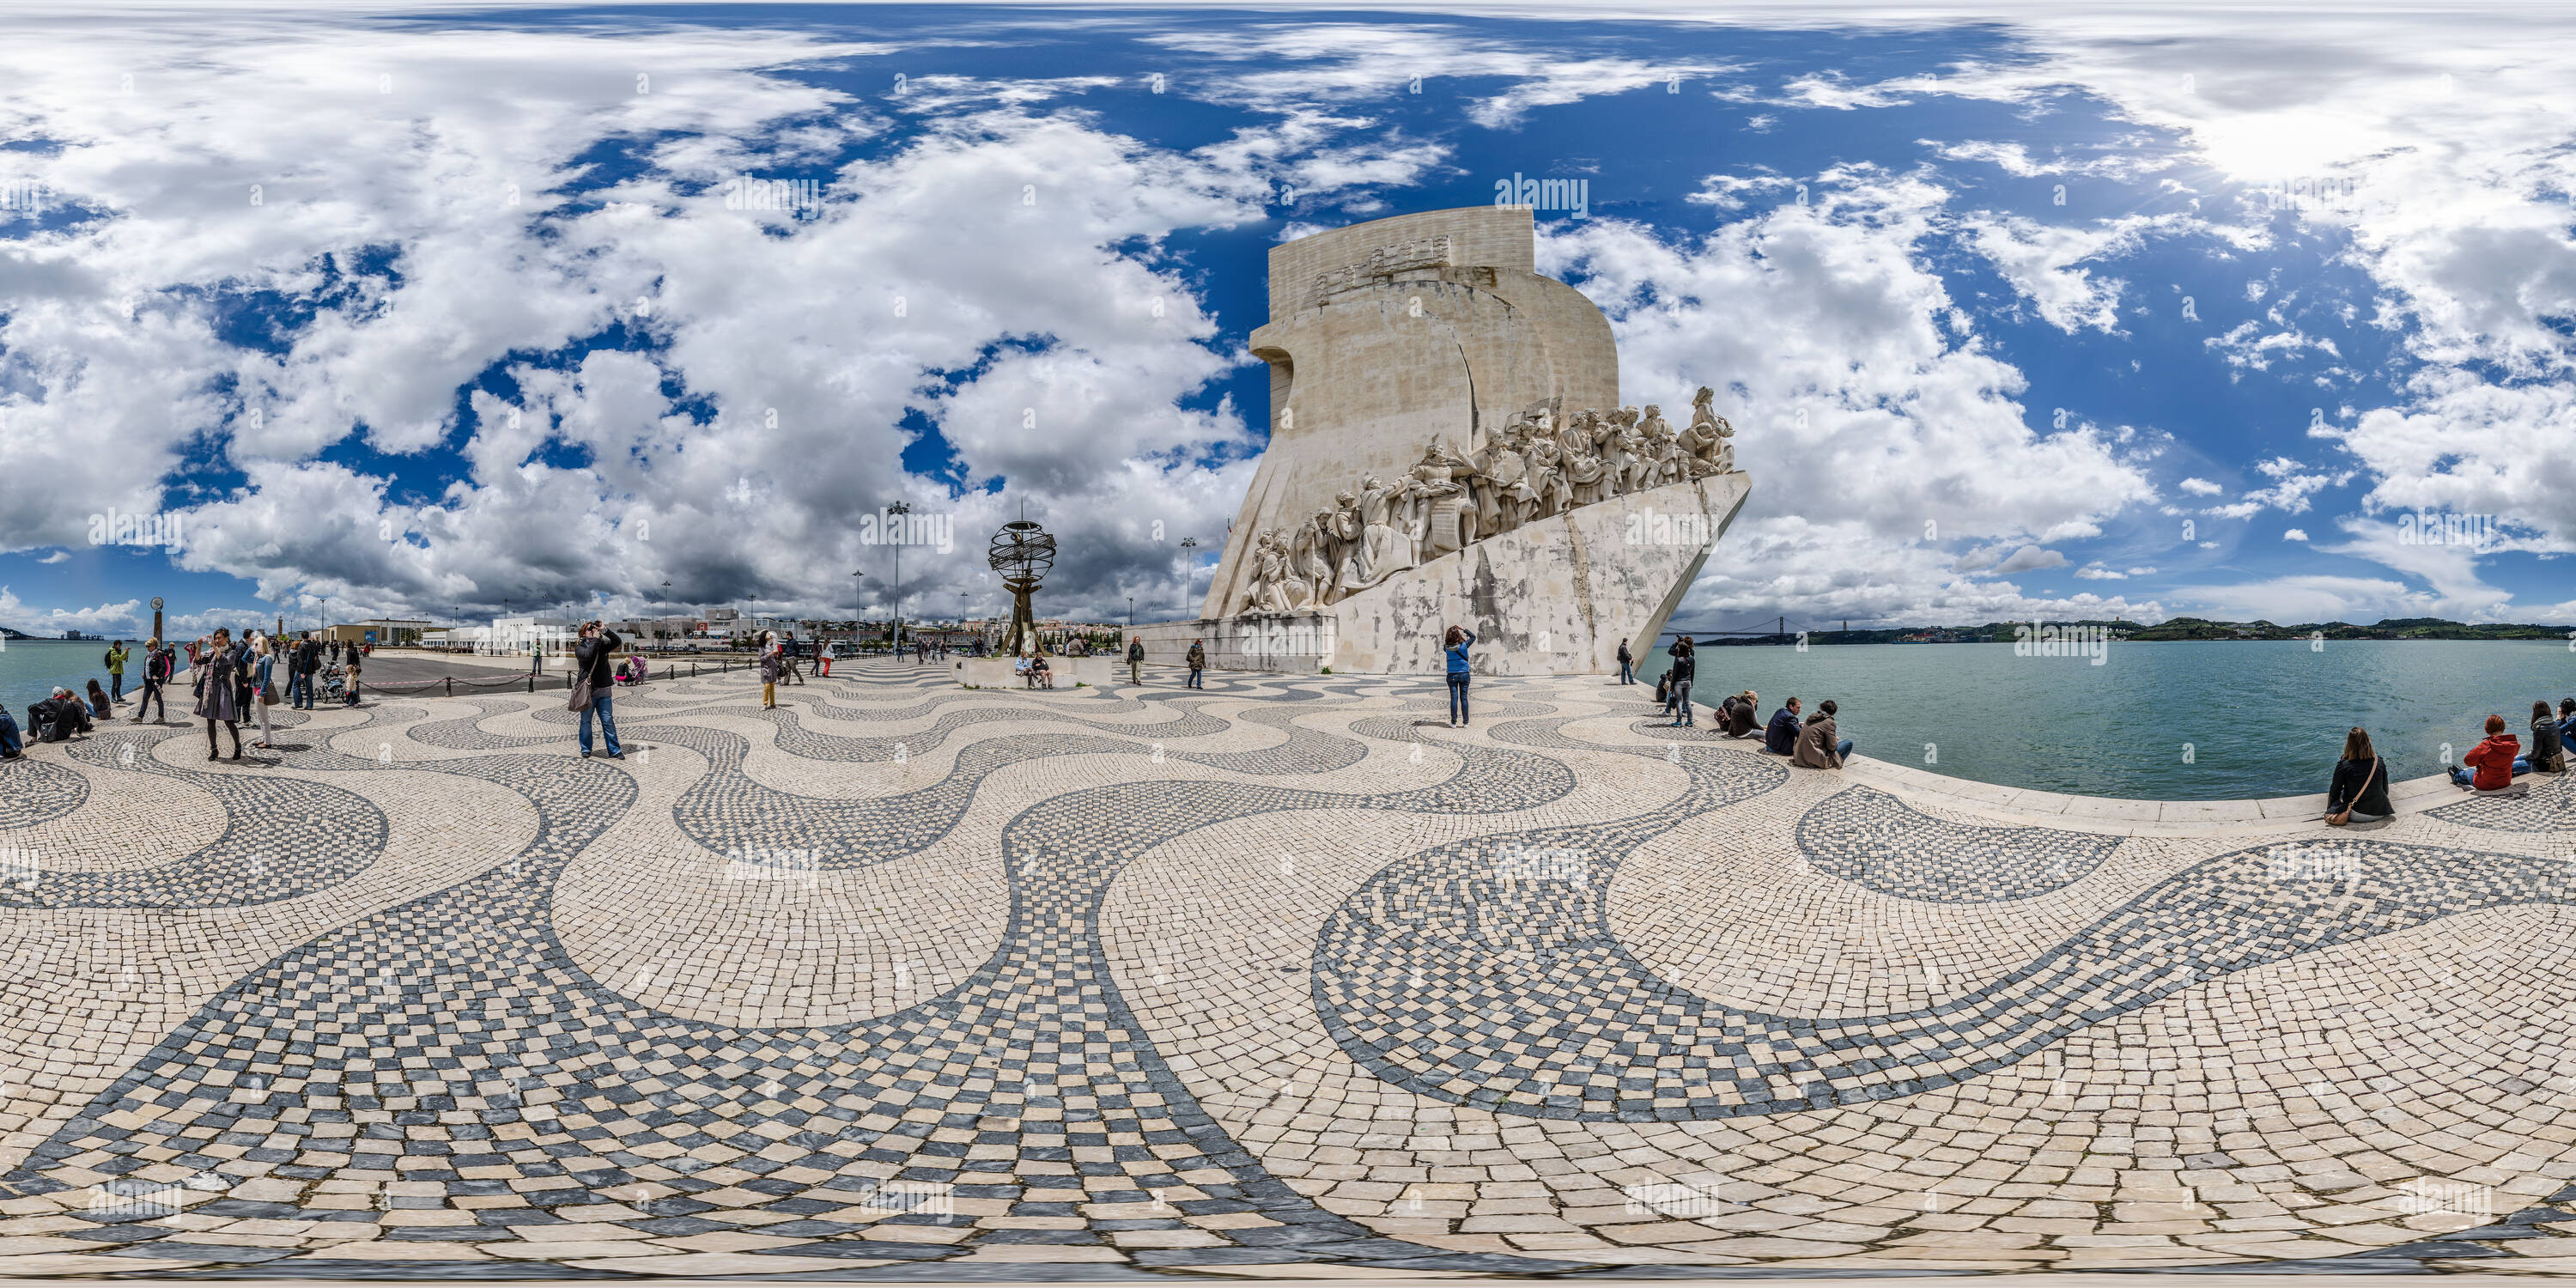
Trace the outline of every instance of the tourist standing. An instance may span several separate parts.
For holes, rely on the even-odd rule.
[[[1671,664],[1666,677],[1668,688],[1668,701],[1673,713],[1671,727],[1695,727],[1695,712],[1690,699],[1690,693],[1695,677],[1695,644],[1687,635],[1676,639],[1670,650]]]
[[[2387,793],[2387,775],[2364,728],[2351,727],[2332,777],[2324,821],[2333,826],[2379,822],[2394,814]]]
[[[359,704],[359,690],[362,667],[361,652],[356,643],[352,642],[346,649],[346,693],[343,705],[354,706]]]
[[[805,683],[799,663],[800,645],[791,632],[783,643],[782,654],[783,659],[782,674],[786,682],[797,684]]]
[[[231,736],[233,747],[231,759],[240,760],[242,751],[238,730],[237,660],[230,646],[229,628],[218,628],[212,639],[212,646],[201,653],[193,687],[198,699],[194,713],[205,720],[210,761],[221,759],[215,727],[220,723]]]
[[[1446,677],[1450,703],[1450,723],[1452,727],[1467,727],[1470,722],[1469,685],[1472,673],[1468,651],[1477,638],[1462,626],[1452,625],[1445,635]]]
[[[1793,696],[1771,718],[1765,730],[1765,750],[1774,754],[1793,755],[1800,728],[1800,700]]]
[[[166,722],[166,700],[163,690],[170,676],[169,667],[170,659],[162,640],[155,638],[147,641],[142,666],[142,691],[138,701],[138,708],[131,719],[131,723],[143,723],[147,711],[151,710],[156,702],[160,704],[160,719],[155,723]]]
[[[1634,673],[1634,659],[1627,639],[1623,637],[1619,642],[1616,657],[1619,668],[1619,683],[1623,685],[1631,685],[1635,684]]]
[[[581,757],[588,758],[592,751],[594,714],[602,731],[607,758],[623,759],[613,716],[613,691],[615,683],[611,661],[623,640],[595,619],[581,625],[575,650],[574,686],[588,688],[588,702],[580,708],[579,742]]]
[[[827,639],[820,642],[818,646],[817,673],[822,678],[829,678],[831,667],[836,658],[836,646],[834,642]]]
[[[312,640],[310,632],[302,632],[292,647],[288,662],[290,707],[298,709],[311,709],[314,705],[314,675],[318,668],[318,645]]]
[[[776,709],[777,705],[775,692],[781,665],[776,633],[764,631],[759,639],[758,648],[759,667],[763,685],[762,696],[764,710]]]
[[[1145,651],[1140,639],[1131,637],[1127,651],[1127,660],[1131,676],[1131,685],[1141,685],[1141,669],[1145,659]]]
[[[273,637],[263,633],[254,635],[251,671],[252,703],[259,719],[260,737],[253,745],[260,750],[274,750],[271,708],[277,698],[272,685],[279,645]]]
[[[1838,704],[1829,698],[1820,704],[1816,716],[1806,721],[1798,735],[1793,756],[1794,763],[1813,768],[1838,770],[1853,751],[1854,742],[1847,739],[1837,741],[1836,713]]]
[[[1206,663],[1206,654],[1203,644],[1203,639],[1194,639],[1186,654],[1185,659],[1188,670],[1188,675],[1185,687],[1204,689],[1203,676]]]
[[[111,703],[121,703],[123,698],[124,671],[130,655],[124,640],[116,640],[103,658],[109,677],[109,694]]]

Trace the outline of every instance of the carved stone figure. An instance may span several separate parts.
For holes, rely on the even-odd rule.
[[[1653,476],[1658,464],[1651,444],[1638,431],[1631,412],[1623,408],[1616,442],[1621,464],[1618,493],[1623,495],[1644,490],[1652,485]]]
[[[1563,469],[1563,454],[1554,435],[1535,426],[1529,437],[1526,453],[1530,502],[1529,518],[1553,517],[1564,509],[1570,500],[1570,487]]]
[[[1592,504],[1606,499],[1607,465],[1588,443],[1566,457],[1565,470],[1571,493],[1571,504],[1576,507]]]
[[[1733,470],[1732,426],[1713,411],[1714,389],[1702,386],[1694,396],[1690,426],[1678,431],[1655,404],[1561,414],[1553,402],[1538,402],[1513,413],[1472,456],[1459,456],[1436,437],[1426,442],[1418,462],[1391,484],[1375,474],[1290,530],[1273,528],[1255,534],[1245,613],[1315,611],[1401,571],[1533,521],[1638,491]]]
[[[1436,439],[1427,443],[1423,457],[1413,468],[1404,489],[1405,529],[1415,544],[1418,559],[1427,560],[1463,547],[1473,540],[1469,523],[1461,520],[1469,501],[1466,487],[1454,477],[1466,462],[1445,451]]]
[[[1712,388],[1703,385],[1693,398],[1694,416],[1686,443],[1701,466],[1694,469],[1693,477],[1732,472],[1734,468],[1732,438],[1735,432],[1726,419],[1714,413],[1712,405],[1714,393]]]
[[[1526,463],[1507,430],[1488,441],[1476,458],[1476,467],[1480,482],[1477,490],[1479,538],[1507,531],[1518,524],[1519,498],[1526,477]]]
[[[1319,510],[1301,526],[1296,544],[1292,548],[1292,562],[1309,587],[1309,604],[1319,608],[1338,598],[1333,586],[1333,551],[1336,541],[1333,531],[1333,511]]]
[[[1282,613],[1292,611],[1287,568],[1288,552],[1277,528],[1262,531],[1256,539],[1253,585],[1247,612]]]
[[[1373,474],[1365,479],[1358,499],[1361,528],[1358,545],[1346,560],[1339,582],[1347,593],[1364,589],[1414,564],[1412,541],[1397,525],[1395,507],[1402,490]]]

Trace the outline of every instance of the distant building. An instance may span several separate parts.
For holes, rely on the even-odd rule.
[[[432,624],[426,619],[369,619],[325,627],[318,637],[324,640],[351,643],[367,643],[379,647],[417,645]]]

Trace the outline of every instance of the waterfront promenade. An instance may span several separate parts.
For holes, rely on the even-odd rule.
[[[1476,725],[1451,730],[1436,678],[1214,676],[1200,692],[1159,671],[1143,689],[963,690],[946,668],[874,661],[759,704],[745,672],[619,692],[625,761],[578,760],[561,694],[387,695],[358,709],[280,714],[280,754],[209,765],[196,728],[122,725],[0,770],[0,1275],[252,1272],[275,1276],[1005,1278],[2078,1270],[2216,1266],[2318,1270],[2576,1270],[2576,1064],[2569,1063],[2572,800],[2563,782],[2506,801],[2406,785],[2392,825],[2346,836],[2312,821],[2320,803],[2108,803],[1967,784],[1864,760],[1842,774],[1796,769],[1745,744],[1653,723],[1645,690],[1584,679],[1478,680]]]

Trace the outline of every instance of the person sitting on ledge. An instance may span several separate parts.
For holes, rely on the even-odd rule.
[[[1757,693],[1749,689],[1731,699],[1722,714],[1723,731],[1726,737],[1737,739],[1759,736],[1761,729]]]
[[[1797,735],[1792,762],[1811,768],[1839,770],[1854,750],[1854,741],[1847,739],[1837,740],[1836,713],[1838,704],[1829,699],[1820,703],[1816,716],[1807,720]]]
[[[2330,826],[2381,822],[2394,814],[2387,793],[2387,774],[2365,730],[2357,726],[2350,730],[2331,780],[2325,819]]]
[[[1040,655],[1032,660],[1029,673],[1039,688],[1053,689],[1053,673],[1044,655]]]
[[[1800,730],[1800,700],[1793,695],[1769,720],[1765,733],[1765,751],[1780,755],[1793,755]]]
[[[2533,703],[2530,724],[2532,739],[2528,760],[2531,771],[2546,774],[2558,774],[2567,771],[2565,746],[2559,727],[2546,700]]]
[[[2576,698],[2563,698],[2558,707],[2559,726],[2562,745],[2576,745]]]
[[[2498,791],[2509,787],[2512,778],[2528,772],[2528,761],[2519,758],[2519,741],[2506,730],[2506,723],[2500,715],[2492,714],[2485,719],[2486,738],[2462,758],[2462,764],[2451,769],[2452,780],[2459,786],[2478,791]]]
[[[1024,680],[1024,688],[1033,688],[1037,686],[1032,668],[1032,660],[1026,656],[1020,656],[1015,660],[1013,669],[1015,674]]]

